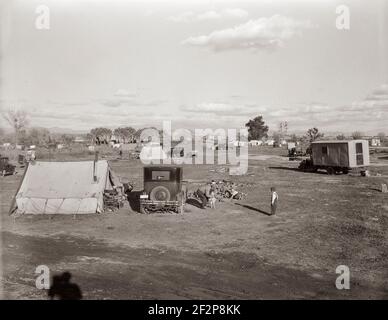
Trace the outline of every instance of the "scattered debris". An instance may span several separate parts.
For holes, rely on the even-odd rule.
[[[104,211],[115,211],[123,207],[125,199],[125,196],[115,190],[105,190],[103,195],[104,201]]]

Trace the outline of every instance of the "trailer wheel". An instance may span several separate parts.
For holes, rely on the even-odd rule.
[[[333,167],[329,167],[325,170],[327,170],[328,175],[332,175],[335,174],[335,169]]]
[[[346,168],[345,167],[342,171],[343,174],[348,174],[349,172],[350,171]]]

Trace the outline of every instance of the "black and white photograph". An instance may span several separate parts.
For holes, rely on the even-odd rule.
[[[141,312],[155,320],[159,316],[184,319],[188,314],[218,318],[243,315],[239,300],[388,300],[388,1],[382,0],[241,0],[2,0],[0,4],[0,300],[146,300],[151,303]],[[179,306],[182,300],[198,301],[189,310]]]

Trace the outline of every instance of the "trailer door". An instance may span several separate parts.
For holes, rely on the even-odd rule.
[[[339,156],[339,161],[338,165],[342,167],[348,167],[349,165],[349,158],[348,143],[341,143],[338,148]]]
[[[356,161],[357,165],[364,165],[363,156],[363,146],[361,142],[357,142],[359,143],[356,143]]]

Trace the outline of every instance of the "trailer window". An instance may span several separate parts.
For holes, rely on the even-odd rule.
[[[328,147],[327,146],[323,146],[322,149],[322,153],[323,155],[327,155],[328,153]]]
[[[363,148],[362,143],[356,143],[356,161],[357,165],[361,165],[365,164],[363,162]]]
[[[356,153],[358,154],[362,154],[363,152],[362,143],[356,143]]]

